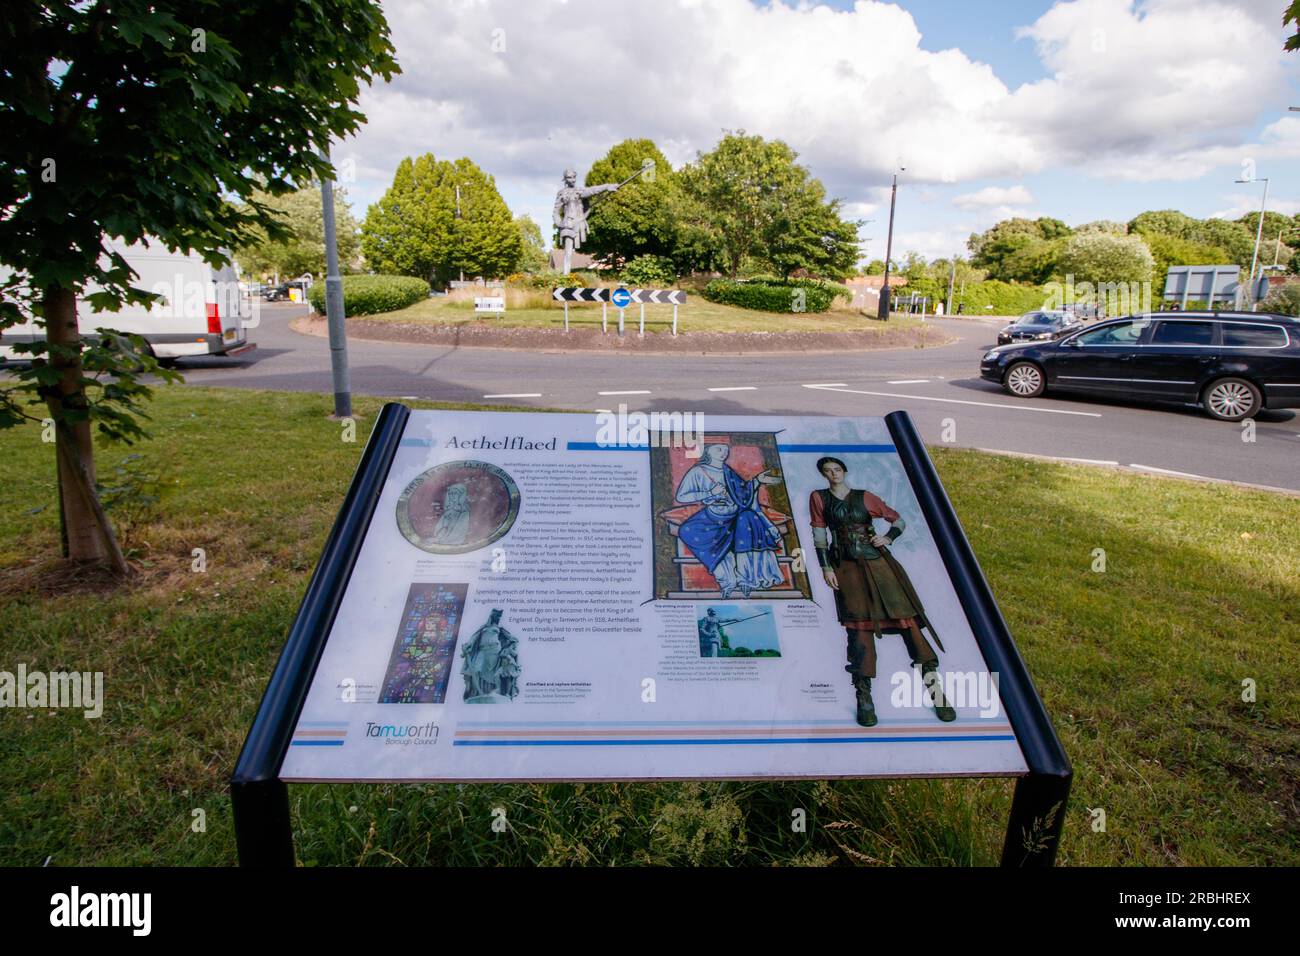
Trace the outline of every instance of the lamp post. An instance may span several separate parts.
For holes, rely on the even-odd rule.
[[[1257,233],[1255,241],[1250,275],[1252,306],[1252,311],[1256,310],[1255,280],[1259,254],[1267,197],[1269,178],[1265,177],[1261,180],[1264,185],[1262,195],[1259,220],[1257,226]],[[1261,181],[1257,179],[1238,179],[1235,183],[1246,184]]]
[[[889,287],[890,261],[892,254],[892,236],[894,224],[898,173],[894,172],[892,181],[890,211],[885,262],[884,280],[880,298],[878,316],[882,320],[888,320],[890,312],[890,291]],[[905,167],[900,166],[897,171],[905,171]]]
[[[321,179],[322,208],[326,259],[326,309],[334,395],[335,417],[339,419],[351,418],[352,410],[346,339],[344,306],[337,248],[332,175]],[[329,164],[329,154],[327,149],[322,156]]]

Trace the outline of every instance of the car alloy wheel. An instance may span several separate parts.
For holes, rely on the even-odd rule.
[[[1237,421],[1253,415],[1258,408],[1259,398],[1257,390],[1249,383],[1240,379],[1229,378],[1220,380],[1212,385],[1205,395],[1204,405],[1209,414],[1218,419],[1230,421]]]
[[[1007,372],[1005,383],[1007,388],[1011,393],[1020,397],[1035,397],[1043,392],[1043,377],[1041,371],[1033,363],[1024,362],[1012,366]]]

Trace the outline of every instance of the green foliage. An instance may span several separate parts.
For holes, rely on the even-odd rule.
[[[1153,255],[1140,235],[1118,236],[1101,231],[1073,235],[1066,241],[1059,258],[1059,270],[1062,276],[1073,276],[1075,282],[1110,283],[1142,282],[1151,280],[1154,263]]]
[[[622,282],[627,285],[641,287],[660,287],[671,286],[677,278],[672,259],[663,256],[643,255],[631,260],[622,270],[621,275]]]
[[[862,270],[863,276],[872,276],[883,275],[885,271],[885,264],[883,260],[879,259],[873,259]]]
[[[698,234],[718,247],[724,271],[734,280],[748,260],[765,260],[784,276],[800,270],[839,278],[849,274],[857,257],[856,225],[841,220],[839,201],[826,202],[824,186],[795,161],[798,155],[785,143],[739,132],[727,132],[712,151],[702,154],[680,173],[684,192],[690,200]]]
[[[1154,260],[1153,280],[1163,291],[1163,283],[1170,267],[1184,265],[1207,265],[1230,264],[1232,259],[1229,253],[1220,247],[1197,242],[1170,235],[1155,233],[1148,233],[1143,236],[1150,250]]]
[[[522,250],[517,268],[522,272],[535,273],[546,270],[549,259],[543,243],[542,234],[539,225],[529,216],[523,213],[514,220],[520,231]]]
[[[1260,308],[1264,311],[1300,317],[1300,282],[1290,282],[1280,287],[1272,290],[1260,304]]]
[[[1283,22],[1284,27],[1288,24],[1295,24],[1295,32],[1284,42],[1284,50],[1289,51],[1300,50],[1300,0],[1293,0],[1284,11]]]
[[[972,265],[986,270],[990,278],[1002,280],[1039,283],[1045,281],[1055,273],[1065,240],[1071,235],[1071,229],[1060,220],[1044,217],[1034,220],[1017,217],[999,222],[983,233],[971,235],[967,244],[972,254]]]
[[[350,275],[342,278],[343,305],[345,316],[351,317],[389,312],[404,308],[428,297],[430,289],[428,282],[414,277],[394,275]],[[308,292],[308,301],[317,313],[325,314],[326,282],[320,281],[313,284]]]
[[[590,284],[585,280],[582,273],[572,273],[567,276],[557,271],[541,271],[536,273],[529,274],[515,273],[506,277],[505,284],[510,287],[535,290],[549,291],[555,288],[579,288],[586,287]]]
[[[142,403],[150,394],[137,375],[158,369],[125,336],[82,337],[75,321],[75,297],[93,283],[99,309],[152,301],[154,296],[131,285],[138,277],[108,242],[132,245],[152,236],[170,251],[198,252],[213,266],[261,235],[283,240],[290,230],[255,192],[279,195],[333,172],[322,155],[332,141],[356,132],[365,117],[355,109],[364,83],[399,72],[383,13],[375,0],[302,0],[287,8],[277,0],[253,0],[233,6],[216,0],[152,0],[147,3],[9,3],[0,22],[0,130],[0,261],[14,270],[0,282],[0,298],[19,298],[54,341],[29,350],[34,364],[0,393],[0,429],[31,417],[23,406],[43,402],[58,424],[59,442],[82,468],[93,463],[93,447],[68,426],[93,420],[102,434],[129,439],[141,436]],[[88,523],[88,508],[63,508],[70,521],[70,557],[94,557],[93,538],[109,550],[112,531]],[[19,308],[0,309],[0,330],[21,319]]]
[[[523,233],[497,190],[494,179],[467,158],[440,162],[431,153],[415,158],[404,158],[397,167],[392,185],[375,205],[370,207],[362,227],[361,249],[370,267],[380,272],[418,277],[440,286],[459,276],[497,278],[517,270],[524,252]]]
[[[1253,256],[1255,235],[1253,227],[1257,220],[1256,216],[1247,216],[1237,221],[1217,219],[1198,220],[1174,210],[1146,211],[1129,222],[1129,233],[1147,236],[1162,235],[1184,240],[1207,249],[1212,247],[1227,254],[1213,263],[1182,263],[1187,264],[1235,264],[1248,271]],[[1266,216],[1266,228],[1272,218]]]
[[[275,274],[285,277],[295,277],[308,272],[317,277],[324,276],[326,269],[322,193],[317,185],[279,196],[259,191],[253,194],[250,201],[262,203],[292,230],[293,236],[273,239],[259,229],[259,239],[237,250],[236,258],[245,272],[259,279]],[[358,225],[351,213],[344,190],[336,188],[334,194],[337,245],[340,267],[344,272],[356,268],[359,246]]]
[[[982,282],[968,283],[963,291],[954,290],[954,311],[960,304],[966,314],[1018,315],[1043,307],[1047,294],[1040,287],[1014,284],[991,279]]]
[[[812,280],[794,280],[789,282],[739,281],[718,278],[705,286],[702,294],[708,301],[754,310],[772,312],[797,312],[818,313],[827,311],[837,297],[851,298],[851,293],[846,287]]]
[[[582,250],[598,258],[633,259],[640,256],[673,257],[678,253],[677,207],[680,202],[680,184],[672,166],[650,139],[629,139],[613,146],[606,155],[594,163],[585,177],[585,185],[617,184],[645,169],[646,161],[651,163],[650,169],[623,185],[617,192],[602,194],[592,206],[588,220],[589,234]]]

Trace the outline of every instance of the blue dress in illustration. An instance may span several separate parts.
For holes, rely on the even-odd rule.
[[[731,449],[726,444],[711,444],[705,447],[701,460],[684,475],[675,492],[676,501],[683,504],[703,504],[702,508],[680,525],[679,537],[689,550],[713,575],[724,596],[736,591],[747,597],[751,591],[768,589],[784,583],[778,559],[781,533],[763,512],[759,492],[762,485],[779,483],[781,479],[767,470],[746,481],[726,461]]]

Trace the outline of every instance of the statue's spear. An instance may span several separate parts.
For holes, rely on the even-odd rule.
[[[643,161],[641,168],[621,182],[615,185],[614,189],[594,196],[588,203],[588,212],[603,196],[611,194],[630,182],[635,179],[644,175],[647,170],[654,168],[654,160],[648,158]]]

